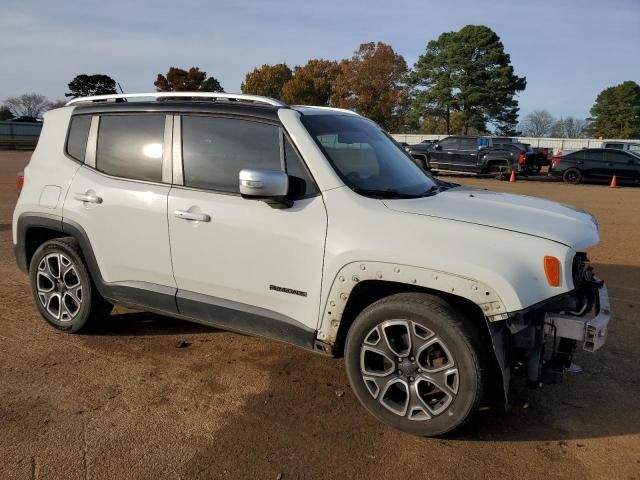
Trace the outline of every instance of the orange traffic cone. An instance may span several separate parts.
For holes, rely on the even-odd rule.
[[[513,169],[510,176],[509,182],[512,183],[516,182],[516,177],[515,172]]]
[[[612,178],[610,185],[610,188],[617,188],[617,179],[615,174]]]

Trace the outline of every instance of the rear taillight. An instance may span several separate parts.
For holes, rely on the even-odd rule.
[[[17,191],[18,195],[20,194],[23,188],[24,184],[24,174],[20,174],[17,178]]]
[[[521,152],[518,158],[518,161],[519,165],[525,165],[526,163],[526,154],[525,152]]]

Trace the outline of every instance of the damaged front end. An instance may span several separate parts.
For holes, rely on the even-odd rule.
[[[564,374],[572,364],[573,355],[578,347],[589,352],[597,351],[606,341],[608,325],[611,315],[608,293],[603,281],[596,277],[585,253],[577,253],[573,262],[573,272],[574,290],[531,307],[523,311],[511,314],[506,321],[489,324],[491,334],[498,361],[502,369],[505,393],[508,399],[509,387],[521,382],[511,382],[517,378],[524,379],[528,388],[536,388],[545,383],[561,383]]]

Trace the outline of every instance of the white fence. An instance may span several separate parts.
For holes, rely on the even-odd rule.
[[[633,142],[640,143],[640,140],[626,139],[622,140],[618,139],[582,139],[560,138],[534,137],[517,137],[518,141],[529,144],[533,147],[547,147],[556,150],[573,150],[585,148],[597,148],[601,146],[602,142],[612,140],[626,142]],[[422,142],[424,140],[440,140],[448,135],[433,135],[411,134],[392,134],[393,138],[399,142],[405,142],[409,144],[414,144]]]

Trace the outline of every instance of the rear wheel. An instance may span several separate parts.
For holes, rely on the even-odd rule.
[[[565,183],[576,184],[580,183],[582,179],[582,174],[579,169],[571,168],[566,170],[563,174],[563,180]]]
[[[426,294],[413,292],[389,296],[369,306],[356,318],[347,336],[345,355],[347,374],[355,394],[367,410],[383,422],[408,433],[424,436],[440,435],[459,427],[473,414],[481,400],[486,383],[484,352],[478,331],[469,324],[470,320],[442,299]]]
[[[30,279],[35,302],[40,313],[48,323],[59,330],[73,333],[88,329],[98,320],[107,316],[111,311],[113,306],[100,296],[91,279],[76,241],[70,238],[62,238],[49,241],[40,246],[33,255],[30,266]]]

